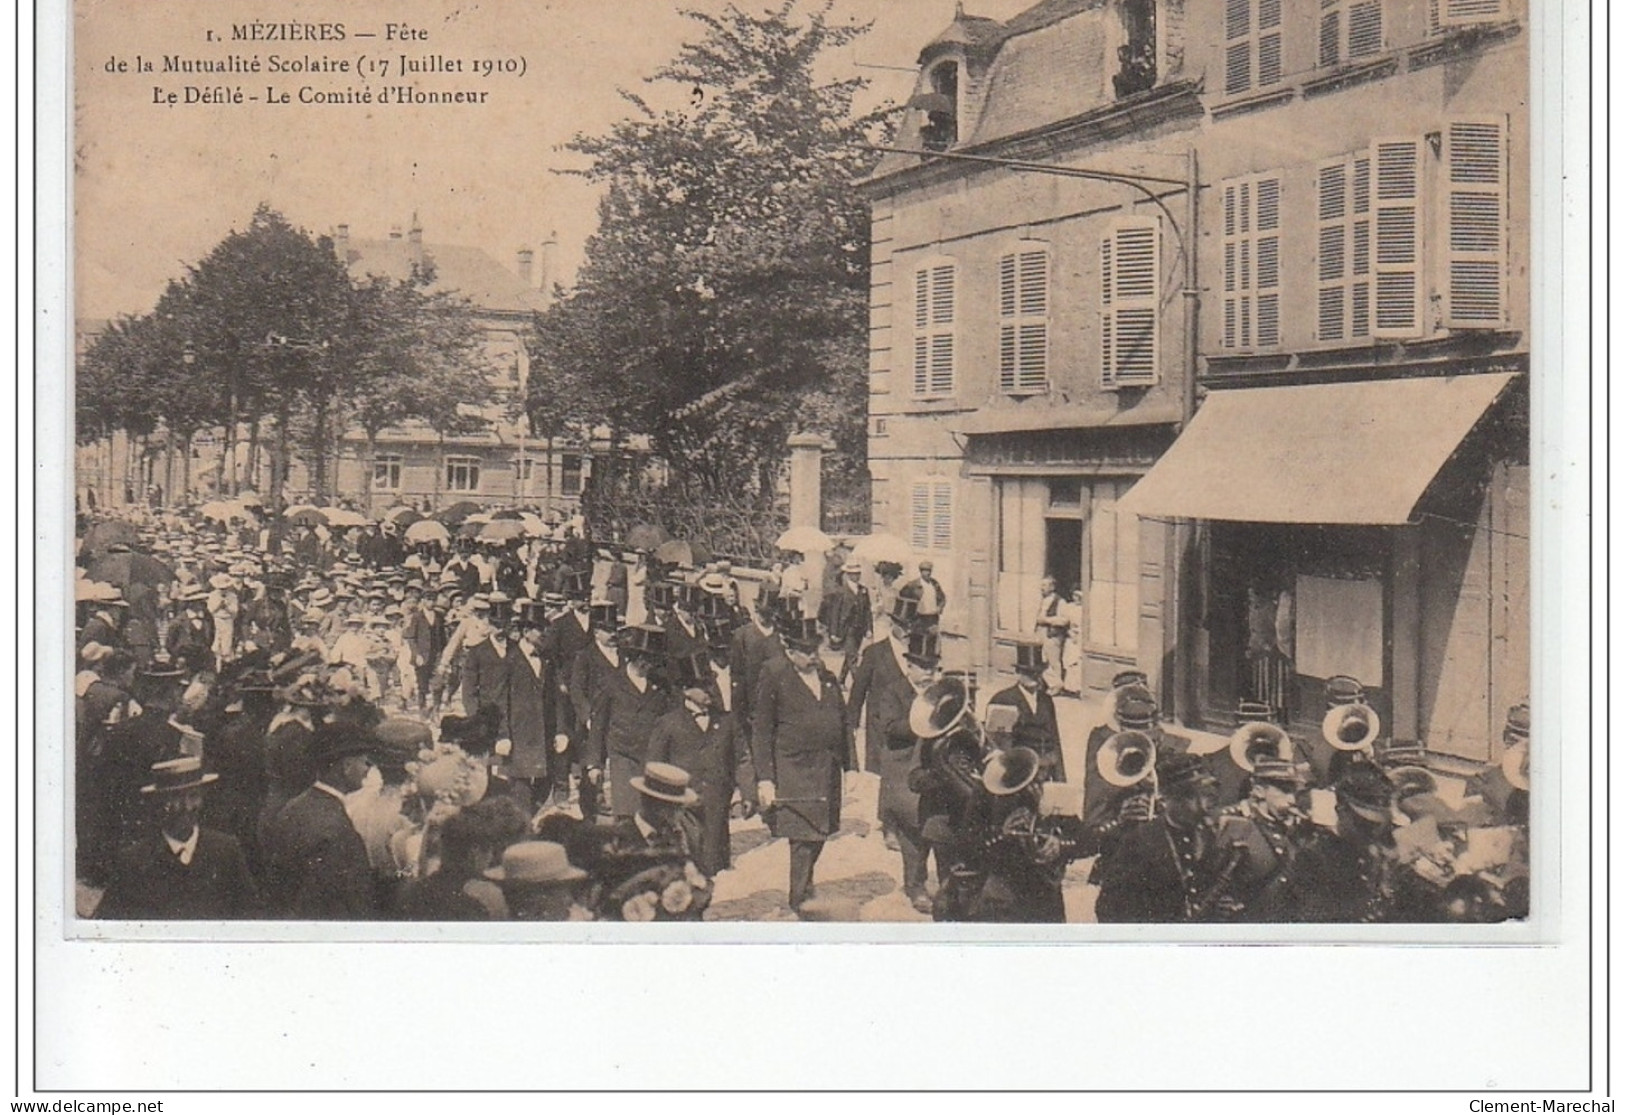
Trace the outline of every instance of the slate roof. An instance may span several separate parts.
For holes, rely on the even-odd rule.
[[[434,266],[436,278],[433,288],[438,291],[454,291],[480,309],[496,312],[538,312],[546,306],[542,291],[527,286],[518,276],[501,265],[482,249],[467,246],[424,242],[422,246],[423,257]],[[347,264],[354,275],[372,275],[395,280],[407,279],[411,274],[415,246],[408,238],[362,239],[351,237],[347,242]]]

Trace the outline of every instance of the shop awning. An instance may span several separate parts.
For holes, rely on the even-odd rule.
[[[1119,508],[1145,517],[1304,524],[1400,525],[1407,523],[1420,497],[1454,451],[1514,377],[1503,373],[1213,391],[1175,443],[1119,503]]]
[[[1166,402],[1146,403],[1127,409],[1079,404],[1059,404],[1035,401],[1029,401],[1021,404],[984,407],[963,417],[958,424],[958,432],[970,436],[1026,433],[1070,429],[1081,430],[1175,424],[1181,420],[1179,404]]]

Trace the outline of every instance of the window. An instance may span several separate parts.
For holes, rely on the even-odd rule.
[[[1445,278],[1446,298],[1445,325],[1454,328],[1482,328],[1502,325],[1505,314],[1507,167],[1507,128],[1505,119],[1453,120],[1444,129],[1443,150],[1446,197]]]
[[[1282,79],[1282,0],[1225,0],[1225,93],[1236,94],[1276,84]]]
[[[561,493],[568,496],[575,496],[581,493],[583,485],[583,457],[579,454],[562,454],[561,459]]]
[[[481,462],[479,458],[471,457],[447,457],[446,462],[446,486],[449,491],[458,492],[473,492],[479,490]]]
[[[397,454],[382,454],[375,457],[373,467],[373,489],[385,491],[399,491],[402,484],[402,457]]]
[[[1374,263],[1375,305],[1372,335],[1379,337],[1405,337],[1417,335],[1422,329],[1421,230],[1420,225],[1421,141],[1411,139],[1387,139],[1373,142],[1371,162],[1374,178],[1374,222],[1375,240]]]
[[[1156,381],[1158,364],[1159,229],[1155,221],[1122,221],[1101,243],[1101,293],[1102,383],[1108,387],[1146,385]]]
[[[1371,263],[1370,158],[1363,152],[1321,164],[1317,173],[1317,339],[1324,341],[1353,341],[1371,337]]]
[[[951,482],[931,481],[914,484],[912,489],[910,523],[910,545],[917,550],[949,550],[952,543],[951,519],[953,490]]]
[[[1088,523],[1087,618],[1089,644],[1131,656],[1137,650],[1139,615],[1139,517],[1117,511],[1117,501],[1132,485],[1132,481],[1096,481]]]
[[[929,77],[929,91],[916,97],[912,103],[924,112],[925,118],[921,128],[922,145],[926,151],[945,151],[957,142],[958,90],[958,66],[952,62],[946,62],[931,70]]]
[[[938,396],[952,394],[955,387],[955,328],[956,265],[949,262],[923,267],[915,272],[915,337],[913,391],[916,396]]]
[[[1329,67],[1379,54],[1383,47],[1383,17],[1382,0],[1322,0],[1319,33],[1319,66]]]
[[[1150,0],[1125,0],[1120,8],[1125,42],[1118,49],[1119,71],[1113,77],[1113,87],[1116,98],[1122,99],[1153,88],[1157,77],[1156,23],[1156,4]]]
[[[1510,17],[1507,0],[1429,0],[1429,32],[1435,34],[1451,28],[1503,21]]]
[[[515,459],[515,467],[518,480],[522,482],[534,481],[538,462],[535,458],[524,457]]]
[[[1280,343],[1280,213],[1281,179],[1277,174],[1243,179],[1226,184],[1223,191],[1223,266],[1224,270],[1223,325],[1223,347],[1244,349],[1273,347]]]
[[[1032,394],[1044,392],[1048,386],[1048,305],[1049,259],[1047,245],[1025,243],[1020,249],[1001,258],[999,276],[1000,351],[1000,390],[1007,394]]]

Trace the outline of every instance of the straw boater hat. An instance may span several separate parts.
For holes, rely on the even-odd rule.
[[[683,805],[691,805],[699,801],[699,796],[690,786],[691,779],[688,772],[671,764],[659,762],[648,762],[645,767],[643,775],[630,778],[631,785],[642,794],[660,800]]]
[[[532,840],[513,844],[504,850],[501,865],[485,870],[485,877],[504,886],[537,886],[572,883],[587,877],[589,873],[570,863],[566,849],[558,843],[548,841]]]
[[[153,782],[140,788],[141,793],[147,795],[164,795],[197,789],[217,781],[219,777],[218,773],[202,771],[202,757],[190,755],[154,763],[151,768]]]

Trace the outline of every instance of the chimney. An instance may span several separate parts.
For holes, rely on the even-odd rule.
[[[408,233],[411,257],[414,263],[421,265],[424,259],[422,235],[423,231],[416,212],[414,212],[411,226]]]
[[[517,251],[517,272],[522,282],[528,287],[532,287],[532,276],[534,253],[529,247],[523,247]]]
[[[336,226],[334,239],[335,253],[341,263],[348,265],[349,261],[349,224],[340,224]]]
[[[553,286],[556,280],[556,258],[558,246],[556,231],[551,231],[542,245],[542,253],[540,283],[540,288],[544,294],[551,296]]]

